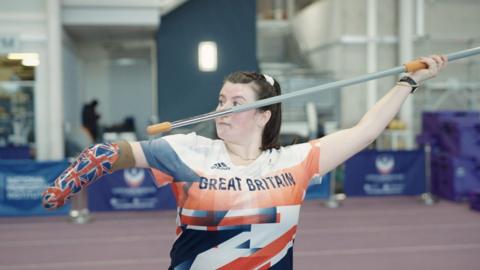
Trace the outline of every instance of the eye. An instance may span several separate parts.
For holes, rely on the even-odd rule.
[[[237,106],[242,104],[241,103],[237,101],[234,101],[233,104],[233,106]]]
[[[221,106],[223,105],[223,101],[222,100],[218,100],[218,105]]]

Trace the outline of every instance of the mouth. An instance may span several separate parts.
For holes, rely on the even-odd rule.
[[[218,122],[218,125],[225,126],[229,126],[231,125],[225,122]]]

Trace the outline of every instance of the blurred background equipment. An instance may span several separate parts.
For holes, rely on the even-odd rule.
[[[469,199],[471,193],[480,188],[480,112],[476,111],[438,111],[434,112],[424,112],[422,118],[422,132],[419,136],[420,143],[427,144],[431,147],[431,161],[432,193],[443,198],[455,201],[465,201]]]

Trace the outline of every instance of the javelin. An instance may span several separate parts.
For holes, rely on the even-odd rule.
[[[215,111],[184,119],[172,122],[164,122],[148,126],[147,131],[148,135],[153,135],[171,130],[171,129],[198,123],[216,118],[222,116],[254,109],[277,103],[293,98],[323,91],[331,89],[344,87],[388,76],[399,74],[405,72],[411,72],[427,68],[427,65],[418,60],[414,60],[400,66],[382,71],[377,72],[339,81],[324,84],[289,93],[260,100],[254,102],[233,107],[223,110]],[[447,55],[448,61],[452,61],[480,54],[480,47],[479,47],[469,49],[452,53]]]

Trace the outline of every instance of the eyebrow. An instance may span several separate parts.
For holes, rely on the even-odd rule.
[[[246,100],[245,97],[241,96],[233,96],[232,99],[241,99]],[[219,97],[222,98],[227,98],[222,94],[220,94]]]

